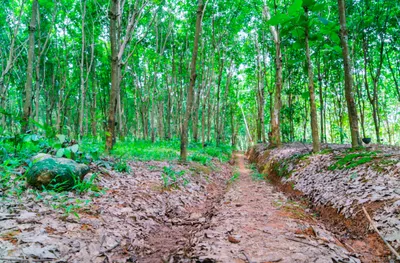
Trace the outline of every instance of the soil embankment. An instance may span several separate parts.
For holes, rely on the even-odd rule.
[[[400,152],[393,148],[373,147],[357,151],[350,150],[348,146],[338,145],[329,145],[319,154],[312,155],[306,145],[298,144],[291,144],[279,149],[268,149],[266,145],[258,145],[249,150],[248,155],[251,161],[257,165],[258,170],[266,175],[270,181],[282,191],[296,199],[302,199],[319,215],[319,219],[325,223],[338,237],[343,244],[350,250],[359,253],[363,262],[389,262],[391,257],[388,249],[376,233],[371,230],[370,225],[362,209],[364,207],[373,218],[374,223],[382,234],[394,247],[398,247],[400,235],[399,229],[400,185],[399,176],[400,172]]]

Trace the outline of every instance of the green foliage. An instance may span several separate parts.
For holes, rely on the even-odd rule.
[[[180,142],[179,140],[161,141],[153,143],[149,141],[143,141],[140,140],[136,141],[130,141],[118,142],[111,153],[116,156],[128,156],[133,159],[144,161],[154,160],[158,161],[173,160],[179,160]],[[226,162],[229,161],[231,154],[231,147],[227,146],[222,146],[218,147],[211,145],[204,148],[200,143],[191,143],[188,148],[189,152],[189,160],[206,165],[211,165],[212,158],[215,158],[222,162]]]
[[[235,169],[232,174],[232,176],[228,179],[227,184],[230,185],[237,181],[240,177],[240,172],[236,169]]]
[[[343,156],[340,156],[336,157],[337,161],[335,163],[328,167],[329,170],[346,169],[350,169],[358,166],[363,164],[371,162],[377,154],[376,152],[360,152],[356,153],[350,153]]]
[[[183,187],[187,185],[189,181],[184,177],[185,173],[185,171],[177,171],[171,166],[164,166],[163,169],[163,173],[162,171],[161,177],[163,184],[163,188],[165,189],[174,188],[178,188],[180,183],[182,183]]]
[[[258,168],[257,170],[256,164],[253,163],[249,165],[249,167],[251,171],[251,176],[254,181],[261,181],[266,179],[268,175],[259,173]]]
[[[119,172],[124,172],[128,173],[132,170],[131,169],[127,162],[125,161],[127,160],[120,160],[114,164],[114,169]]]
[[[72,189],[76,191],[79,194],[85,193],[90,191],[91,192],[100,192],[100,188],[96,185],[94,181],[96,180],[97,176],[96,172],[95,174],[94,172],[88,180],[81,180],[78,177]]]

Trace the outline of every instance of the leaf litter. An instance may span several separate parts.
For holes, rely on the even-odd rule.
[[[362,206],[371,207],[371,215],[375,224],[386,240],[390,242],[395,248],[400,249],[400,150],[395,147],[373,145],[365,149],[366,155],[374,157],[357,162],[360,158],[348,162],[348,167],[337,167],[338,160],[346,160],[346,156],[350,156],[349,145],[325,145],[327,150],[325,153],[312,155],[306,145],[297,143],[285,145],[282,149],[269,150],[265,145],[259,145],[253,148],[249,154],[253,162],[257,163],[258,169],[266,171],[271,168],[271,163],[280,164],[280,168],[284,167],[286,176],[282,177],[282,182],[293,185],[294,190],[301,191],[306,197],[310,199],[315,207],[331,207],[346,218],[353,219],[363,218]]]
[[[67,193],[64,209],[56,206],[57,200],[52,193],[42,192],[40,199],[34,191],[25,191],[16,199],[7,198],[0,205],[0,262],[43,262],[47,260],[51,262],[322,262],[360,262],[356,255],[349,251],[330,233],[322,225],[306,216],[298,216],[299,213],[306,213],[265,181],[253,181],[248,170],[240,164],[240,177],[232,183],[228,183],[234,171],[229,165],[215,162],[214,169],[199,169],[198,164],[183,165],[172,162],[147,162],[129,162],[130,172],[123,173],[109,170],[103,175],[98,177],[98,187],[104,190],[104,194],[94,198],[91,192],[83,194]],[[176,182],[166,184],[162,177],[166,167],[173,169],[180,178],[175,178]],[[65,207],[72,206],[77,199],[83,205],[65,215]]]

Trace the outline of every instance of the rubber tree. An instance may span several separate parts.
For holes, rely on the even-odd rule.
[[[135,1],[134,5],[125,9],[129,10],[127,15],[128,21],[125,23],[122,23],[124,7],[127,2],[119,0],[111,0],[109,15],[110,21],[110,29],[109,29],[111,49],[111,84],[109,106],[106,137],[106,151],[108,152],[112,149],[115,142],[115,135],[116,117],[118,102],[120,98],[121,69],[124,63],[123,60],[123,56],[126,49],[132,38],[132,35],[140,20],[144,12],[144,8],[148,5],[148,1]],[[125,33],[122,38],[122,24],[126,24]]]
[[[345,95],[347,104],[349,119],[349,123],[351,131],[352,147],[357,147],[361,145],[360,137],[359,135],[358,118],[356,104],[354,99],[353,90],[353,83],[352,68],[349,51],[348,44],[348,36],[346,27],[345,0],[338,0],[339,15],[340,23],[340,40],[342,48],[343,62],[344,66],[345,88]]]
[[[21,132],[26,133],[28,129],[29,125],[29,118],[31,117],[32,109],[32,84],[33,64],[35,48],[35,42],[36,22],[38,10],[38,1],[34,0],[32,3],[32,9],[31,18],[29,26],[29,42],[28,55],[27,70],[27,74],[24,93],[24,102],[22,120]]]
[[[270,119],[270,124],[271,128],[270,135],[270,147],[280,147],[282,144],[280,134],[280,114],[282,103],[281,99],[282,85],[282,62],[281,43],[279,34],[278,27],[270,24],[270,30],[275,46],[275,87],[273,104],[272,115]],[[269,21],[271,18],[269,7],[264,2],[263,14]]]
[[[309,25],[310,27],[309,18],[309,13],[308,15],[309,10],[307,6],[303,6],[305,14],[305,40],[306,58],[308,74],[308,81],[309,79],[308,88],[310,96],[310,102],[311,124],[312,137],[313,147],[313,153],[319,152],[321,147],[319,138],[318,125],[317,112],[315,98],[314,76],[313,71],[313,66],[310,53],[309,34]]]
[[[197,60],[199,45],[199,41],[201,33],[203,13],[205,8],[205,5],[202,0],[198,0],[198,4],[197,13],[195,34],[192,58],[190,66],[190,81],[187,93],[186,109],[185,116],[182,127],[181,137],[180,154],[180,158],[182,162],[186,162],[187,158],[188,133],[188,129],[191,113],[194,95],[194,88],[196,80],[197,75],[196,74],[196,68]]]

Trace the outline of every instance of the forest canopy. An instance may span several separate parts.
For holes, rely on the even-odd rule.
[[[396,1],[257,0],[237,1],[200,0],[194,1],[151,0],[55,0],[1,0],[0,19],[1,23],[0,40],[0,135],[36,133],[52,137],[62,133],[78,140],[88,137],[104,140],[107,150],[111,150],[116,141],[125,139],[158,141],[181,139],[181,151],[190,142],[220,145],[229,144],[243,150],[252,142],[270,141],[272,145],[296,141],[313,142],[313,150],[318,152],[321,143],[350,143],[354,146],[360,145],[362,138],[371,138],[374,143],[395,144],[400,143],[400,39],[400,3]]]

